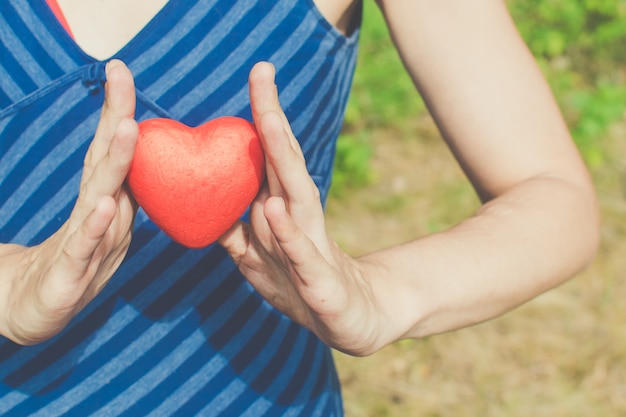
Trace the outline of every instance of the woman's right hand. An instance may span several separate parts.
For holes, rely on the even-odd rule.
[[[107,64],[106,72],[105,99],[96,133],[86,155],[78,199],[69,218],[57,232],[38,246],[28,247],[8,244],[0,245],[0,334],[20,344],[29,345],[44,341],[59,333],[76,314],[99,293],[122,262],[130,243],[136,205],[124,182],[132,160],[138,134],[137,124],[134,120],[135,104],[135,92],[132,74],[121,61],[112,61]]]

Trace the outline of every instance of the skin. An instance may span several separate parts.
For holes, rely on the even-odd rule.
[[[131,40],[166,4],[168,0],[57,0],[70,27],[77,43],[86,53],[100,60],[104,60],[112,56]],[[329,22],[342,32],[346,33],[354,22],[354,13],[357,7],[357,2],[350,0],[314,0],[315,4]]]
[[[448,230],[357,258],[345,254],[326,233],[319,193],[307,171],[301,151],[278,101],[272,65],[259,62],[250,72],[250,101],[266,156],[267,183],[251,206],[250,223],[237,222],[220,240],[248,280],[271,304],[318,335],[326,344],[353,355],[368,355],[402,338],[416,338],[452,330],[496,317],[575,275],[593,259],[599,238],[598,211],[593,187],[550,92],[530,53],[519,37],[502,1],[486,0],[471,3],[458,0],[378,0],[406,68],[426,102],[445,139],[484,203],[478,213]],[[35,343],[54,335],[100,290],[118,266],[128,246],[135,206],[122,184],[136,141],[132,76],[120,61],[112,61],[108,67],[107,95],[98,132],[86,159],[85,174],[78,204],[65,226],[38,248],[0,245],[0,333],[21,343]],[[353,1],[319,1],[315,2],[332,24],[349,26]]]
[[[69,218],[59,230],[40,245],[29,247],[5,244],[0,247],[0,333],[18,343],[26,345],[41,342],[55,335],[90,301],[97,295],[121,263],[129,245],[136,206],[124,183],[132,158],[138,134],[137,124],[134,120],[135,96],[133,80],[129,70],[119,61],[111,61],[107,66],[106,96],[97,130],[86,155],[78,200]]]
[[[550,92],[533,59],[520,38],[501,0],[466,1],[384,0],[378,1],[404,62],[449,145],[485,204],[476,214],[452,229],[355,259],[342,252],[325,232],[323,214],[314,185],[306,172],[299,149],[280,108],[272,82],[272,69],[267,64],[258,65],[251,74],[250,83],[254,119],[259,127],[267,158],[268,185],[252,206],[251,225],[239,223],[221,241],[251,283],[270,303],[316,333],[327,344],[353,355],[368,355],[399,339],[421,337],[460,328],[498,316],[573,276],[592,260],[599,240],[598,212],[593,187]]]

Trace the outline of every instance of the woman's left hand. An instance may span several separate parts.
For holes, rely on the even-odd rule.
[[[361,262],[347,255],[327,236],[323,210],[318,189],[308,173],[301,149],[280,106],[274,79],[274,69],[269,63],[259,63],[250,72],[250,93],[253,117],[264,148],[266,160],[266,183],[251,206],[249,224],[239,221],[218,241],[226,249],[247,279],[264,298],[279,310],[297,322],[311,330],[328,345],[353,355],[366,355],[374,352],[399,336],[380,302],[381,298],[387,297],[386,290],[380,283],[371,282],[367,277],[375,266]]]

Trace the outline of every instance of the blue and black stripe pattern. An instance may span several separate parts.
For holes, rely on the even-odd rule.
[[[136,416],[140,415],[273,416],[341,416],[340,392],[330,351],[312,335],[272,308],[254,292],[219,246],[193,251],[177,245],[155,227],[140,210],[128,256],[105,290],[76,317],[61,334],[46,343],[24,348],[0,337],[0,415],[21,416]],[[336,137],[339,132],[355,63],[357,32],[344,37],[325,21],[311,0],[173,0],[115,57],[125,61],[137,79],[137,119],[168,117],[195,126],[221,115],[236,115],[251,120],[246,79],[253,64],[265,59],[276,65],[281,102],[304,151],[309,169],[324,198],[329,186]],[[96,127],[103,98],[104,63],[87,56],[67,35],[43,0],[1,0],[0,5],[0,242],[34,245],[48,238],[67,219],[76,198],[84,156]]]

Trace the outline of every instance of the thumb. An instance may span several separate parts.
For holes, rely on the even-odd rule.
[[[112,222],[116,211],[116,201],[110,196],[102,196],[98,200],[94,209],[84,220],[79,228],[73,232],[65,243],[65,247],[57,264],[61,271],[68,273],[67,278],[72,278],[75,280],[80,280],[85,276],[92,276],[89,272],[89,268],[94,260],[94,255]]]
[[[218,239],[218,243],[226,250],[236,264],[239,265],[241,260],[245,254],[247,250],[250,236],[249,231],[249,225],[241,220],[239,220],[234,224]]]

